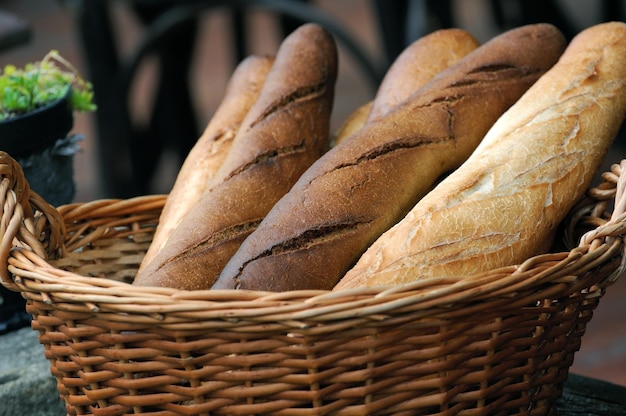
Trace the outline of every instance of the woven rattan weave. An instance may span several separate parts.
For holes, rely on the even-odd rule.
[[[146,196],[123,200],[102,200],[53,208],[29,190],[19,167],[8,155],[0,153],[0,196],[2,200],[0,270],[3,284],[28,298],[28,310],[33,316],[32,328],[38,332],[68,414],[117,415],[237,415],[241,414],[316,415],[428,414],[433,415],[551,415],[588,322],[604,291],[623,271],[626,198],[626,161],[614,166],[580,204],[576,206],[560,232],[574,247],[529,259],[521,264],[470,277],[420,280],[408,285],[334,292],[306,291],[275,293],[240,291],[182,291],[171,289],[136,287],[129,284],[150,241],[166,196]]]

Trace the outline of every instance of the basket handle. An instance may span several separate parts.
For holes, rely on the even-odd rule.
[[[594,215],[586,218],[600,218],[609,205],[613,203],[612,212],[606,221],[599,224],[595,222],[587,225],[588,230],[580,238],[578,247],[588,247],[592,249],[604,243],[612,244],[618,239],[622,240],[621,249],[622,253],[620,266],[607,280],[608,284],[616,281],[626,270],[626,159],[617,164],[613,164],[610,171],[602,174],[602,183],[598,186],[589,190],[586,199],[587,205],[586,209],[580,210],[579,214],[580,218],[586,213],[593,213]]]
[[[63,218],[56,209],[30,188],[20,164],[6,152],[0,150],[0,206],[2,210],[0,218],[0,279],[8,285],[12,284],[11,274],[8,269],[8,260],[12,250],[18,248],[30,250],[44,259],[61,254],[64,250],[62,238],[65,234]]]

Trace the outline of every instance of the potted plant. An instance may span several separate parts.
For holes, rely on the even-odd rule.
[[[75,112],[96,111],[96,106],[93,102],[93,94],[92,85],[83,79],[75,67],[60,55],[58,51],[52,50],[39,61],[26,64],[22,69],[10,64],[0,70],[0,149],[8,153],[19,162],[32,189],[49,203],[55,206],[71,202],[75,192],[73,161],[74,155],[79,149],[78,142],[84,138],[80,134],[69,134],[73,127]],[[22,326],[29,321],[29,317],[25,315],[23,298],[17,294],[9,291],[0,286],[0,333]]]
[[[73,169],[67,169],[72,167],[73,156],[78,149],[77,142],[82,136],[68,135],[73,126],[73,112],[95,111],[96,107],[93,101],[93,92],[91,84],[83,79],[75,67],[56,51],[52,50],[40,61],[27,64],[21,69],[7,64],[0,74],[0,150],[4,150],[21,163],[32,189],[54,206],[70,202],[74,195]]]

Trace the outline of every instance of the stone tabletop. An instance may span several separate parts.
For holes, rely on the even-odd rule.
[[[57,395],[56,381],[50,373],[49,364],[44,355],[43,346],[37,341],[38,334],[29,327],[26,327],[0,336],[0,416],[13,416],[17,415],[30,416],[59,416],[65,414],[65,407]]]

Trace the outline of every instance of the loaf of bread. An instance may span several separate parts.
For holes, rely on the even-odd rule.
[[[428,82],[438,73],[455,63],[479,46],[479,42],[468,32],[462,29],[452,28],[438,30],[426,35],[410,44],[396,59],[389,68],[382,81],[373,100],[361,106],[351,113],[335,134],[333,140],[334,146],[351,135],[368,121],[383,116],[409,97],[418,89]]]
[[[273,62],[273,57],[252,55],[243,60],[235,69],[226,87],[224,97],[201,136],[185,158],[163,208],[152,242],[140,266],[140,272],[162,248],[172,232],[187,213],[197,202],[207,189],[210,180],[221,165],[246,114],[257,99],[262,86]]]
[[[289,192],[272,209],[254,233],[249,236],[226,266],[213,288],[233,288],[278,291],[304,289],[331,289],[375,239],[403,217],[432,186],[442,174],[457,167],[469,156],[492,125],[533,83],[555,63],[565,47],[565,39],[553,25],[537,24],[511,30],[482,45],[442,72],[384,116],[371,121],[351,137],[333,148],[308,169]]]
[[[373,100],[360,106],[355,110],[351,112],[334,133],[331,139],[331,146],[334,147],[349,137],[364,125],[371,111],[373,104]]]
[[[302,173],[329,148],[329,129],[337,70],[337,52],[334,38],[317,24],[304,24],[283,39],[257,100],[247,114],[224,161],[210,183],[209,189],[185,216],[162,249],[135,279],[135,284],[145,286],[163,286],[192,290],[210,288],[224,266],[246,236],[254,230],[278,199],[286,193]]]
[[[611,22],[595,26],[583,31],[574,38],[556,65],[536,82],[494,125],[471,157],[416,205],[404,219],[378,239],[334,289],[405,283],[422,278],[449,276],[469,276],[503,266],[513,265],[548,249],[557,226],[590,184],[617,133],[626,113],[626,23]]]
[[[366,122],[382,117],[394,109],[442,71],[454,64],[481,45],[468,31],[456,28],[435,31],[419,39],[411,44],[398,56],[385,75],[378,89]]]

